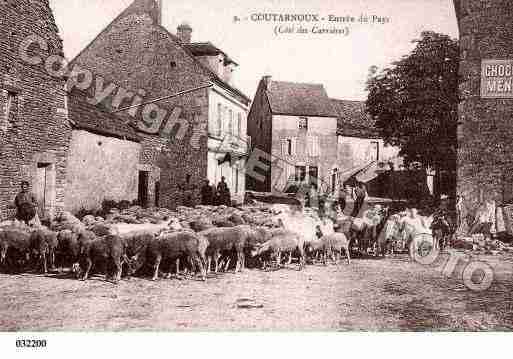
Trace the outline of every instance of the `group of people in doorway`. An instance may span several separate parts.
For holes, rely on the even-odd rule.
[[[226,182],[226,179],[223,175],[220,182],[215,186],[210,185],[210,182],[207,178],[201,188],[201,205],[222,205],[231,206],[231,195],[230,190]]]

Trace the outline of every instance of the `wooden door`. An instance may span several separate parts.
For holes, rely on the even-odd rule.
[[[37,207],[38,214],[41,218],[45,216],[50,204],[49,191],[49,176],[50,164],[42,163],[38,163],[36,173],[36,177],[34,181],[34,186],[32,190],[36,198],[38,205],[38,209]]]
[[[148,191],[149,179],[149,175],[147,171],[140,171],[139,174],[138,196],[138,201],[141,207],[147,207],[148,205]]]

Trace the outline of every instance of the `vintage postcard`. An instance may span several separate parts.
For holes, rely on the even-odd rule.
[[[0,332],[19,333],[14,344],[21,351],[47,347],[46,332],[246,332],[250,331],[437,332],[508,332],[513,329],[512,291],[513,255],[513,125],[513,2],[501,0],[265,0],[260,2],[241,0],[4,0],[0,4]],[[22,336],[25,331],[41,335]]]

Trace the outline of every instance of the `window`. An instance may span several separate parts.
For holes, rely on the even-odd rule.
[[[304,181],[306,177],[306,167],[304,166],[295,166],[295,181]]]
[[[240,112],[238,115],[237,128],[237,132],[239,137],[241,137],[242,133],[242,115]]]
[[[377,141],[371,141],[371,145],[374,149],[375,147],[375,160],[378,161],[379,161],[379,154],[380,156],[379,149],[379,142]]]
[[[2,120],[0,124],[0,129],[4,129],[8,126],[9,122],[13,122],[17,119],[18,111],[18,94],[14,92],[8,90],[7,95],[7,100],[6,102],[4,115]]]
[[[335,193],[335,192],[337,188],[338,170],[338,168],[334,168],[332,174],[331,192],[331,193]]]
[[[218,108],[217,121],[216,135],[221,135],[222,127],[222,105],[220,104],[218,104]]]
[[[170,64],[171,68],[176,68],[177,65],[175,61],[171,61]]]
[[[317,157],[320,156],[320,148],[319,137],[317,136],[308,136],[307,139],[307,144],[308,154],[313,157]]]
[[[232,135],[234,134],[233,123],[234,121],[233,110],[230,109],[229,111],[229,115],[228,132],[231,136]]]
[[[309,172],[309,183],[313,185],[317,186],[318,172],[318,167],[316,166],[310,166],[309,169],[308,174]]]
[[[300,117],[298,123],[298,128],[301,130],[308,130],[308,119],[305,117]]]
[[[237,166],[235,169],[235,192],[238,193],[239,191],[239,169]]]
[[[295,155],[295,149],[296,145],[295,143],[296,139],[294,138],[287,138],[285,139],[281,139],[281,154],[285,156],[291,156]]]

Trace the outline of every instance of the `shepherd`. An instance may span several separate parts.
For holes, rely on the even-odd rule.
[[[35,196],[29,189],[29,181],[21,181],[21,190],[16,196],[14,202],[17,211],[16,216],[17,220],[24,221],[28,225],[31,220],[36,216],[37,201]]]

